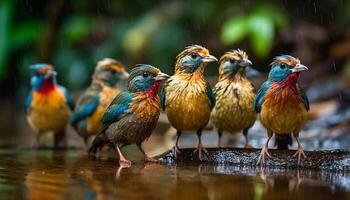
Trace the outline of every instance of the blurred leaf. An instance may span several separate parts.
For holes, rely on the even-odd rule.
[[[73,16],[72,18],[71,16],[64,26],[63,33],[64,38],[70,43],[78,43],[83,41],[86,40],[86,39],[90,32],[91,22],[89,18],[85,16]]]
[[[32,44],[40,39],[38,35],[41,31],[43,27],[43,23],[38,21],[25,21],[18,24],[14,27],[13,28],[11,42],[11,48],[16,48],[24,46],[30,44]]]
[[[234,17],[228,20],[228,21],[224,23],[221,33],[221,39],[223,43],[227,45],[235,43],[240,41],[241,40],[246,36],[247,32],[247,17],[243,16],[239,16],[241,17]]]
[[[9,50],[10,38],[10,34],[9,36],[11,26],[11,22],[13,13],[14,1],[7,0],[4,0],[0,1],[0,82],[4,77],[6,73],[6,68]]]
[[[255,12],[256,14],[263,15],[271,19],[274,23],[277,28],[283,28],[287,26],[288,24],[287,18],[286,18],[285,14],[281,12],[281,10],[274,7],[270,5],[265,5],[258,7]]]
[[[251,43],[252,48],[254,52],[258,57],[263,58],[261,57],[266,57],[270,51],[272,46],[274,35],[274,30],[275,28],[274,23],[272,18],[267,15],[263,13],[254,13],[249,19],[249,28]]]

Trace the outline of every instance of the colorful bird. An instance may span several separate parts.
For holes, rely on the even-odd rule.
[[[221,138],[223,131],[227,131],[231,133],[235,133],[243,130],[243,134],[246,142],[245,146],[249,147],[248,137],[247,137],[249,128],[252,127],[256,119],[256,116],[253,105],[255,96],[255,88],[246,76],[247,68],[251,66],[252,64],[245,52],[241,50],[236,50],[225,53],[219,60],[219,80],[214,89],[214,93],[216,97],[216,103],[211,114],[211,120],[214,126],[218,131],[219,138],[218,141],[218,146],[221,147]]]
[[[269,74],[268,79],[262,86],[256,96],[254,103],[254,110],[259,113],[261,124],[267,129],[268,139],[261,151],[257,164],[264,164],[265,160],[265,156],[271,157],[268,151],[268,144],[274,132],[277,135],[294,133],[293,134],[298,144],[298,149],[294,156],[298,158],[298,165],[300,164],[301,156],[306,157],[299,139],[299,133],[306,123],[307,121],[307,113],[309,109],[309,104],[308,99],[305,93],[298,83],[299,75],[301,71],[308,70],[308,68],[300,63],[300,60],[288,55],[282,55],[275,58],[271,65],[272,67]]]
[[[205,67],[207,63],[217,61],[215,57],[209,54],[209,51],[205,48],[198,45],[194,45],[188,47],[176,57],[175,73],[166,83],[161,96],[162,102],[162,106],[165,111],[170,122],[177,130],[177,135],[176,142],[173,148],[175,158],[179,152],[178,141],[183,131],[197,131],[198,141],[198,145],[195,151],[198,152],[199,159],[201,159],[202,152],[208,152],[203,146],[201,140],[202,131],[207,124],[210,118],[210,114],[211,110],[215,104],[215,99],[210,86],[204,76]]]
[[[141,146],[144,141],[149,138],[158,120],[160,112],[160,100],[158,94],[161,85],[161,81],[170,77],[163,73],[158,69],[150,65],[142,64],[132,69],[130,76],[127,82],[127,91],[120,93],[110,104],[102,118],[102,126],[100,134],[97,135],[90,148],[88,153],[94,153],[106,144],[112,145],[118,152],[120,164],[130,164],[130,161],[126,160],[120,150],[121,147],[135,143],[144,155],[145,161],[156,161],[145,153]]]
[[[81,137],[83,137],[84,141],[87,147],[89,137],[98,134],[100,129],[101,120],[104,113],[112,101],[120,92],[116,84],[117,83],[127,79],[129,75],[125,70],[124,66],[117,61],[113,59],[109,58],[105,58],[97,63],[94,74],[92,76],[92,80],[91,84],[87,89],[80,97],[77,102],[77,104],[70,120],[70,123]]]
[[[40,137],[44,132],[53,131],[55,138],[55,147],[66,147],[66,142],[64,139],[66,125],[68,122],[71,112],[74,108],[74,101],[65,88],[57,84],[56,76],[57,74],[52,65],[48,64],[36,64],[31,66],[33,73],[31,80],[32,89],[26,99],[25,106],[28,122],[33,129],[38,132],[33,147],[38,150]]]

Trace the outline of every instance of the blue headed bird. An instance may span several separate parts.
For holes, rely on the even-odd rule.
[[[55,147],[66,147],[66,142],[64,138],[66,124],[67,124],[72,111],[74,108],[74,101],[63,86],[58,85],[56,78],[57,73],[51,64],[36,64],[31,66],[32,73],[31,82],[32,89],[26,99],[25,104],[27,119],[31,127],[38,132],[33,148],[39,149],[39,140],[42,133],[53,131],[55,138]]]
[[[120,92],[117,86],[117,82],[123,81],[127,79],[129,75],[125,70],[124,66],[117,61],[113,59],[109,58],[105,58],[98,62],[93,75],[91,84],[78,99],[77,104],[73,113],[70,119],[70,123],[80,136],[83,138],[87,147],[89,137],[98,134],[100,129],[101,120],[104,113],[112,101]]]
[[[220,58],[219,65],[219,80],[214,89],[214,93],[216,97],[216,103],[211,114],[211,121],[216,129],[218,130],[219,139],[218,144],[220,146],[221,142],[220,142],[223,131],[227,131],[232,134],[242,131],[246,141],[245,147],[249,147],[248,136],[248,129],[253,126],[256,119],[256,115],[254,109],[253,104],[255,96],[255,88],[246,76],[247,70],[252,64],[245,52],[241,50],[235,50],[226,53]]]
[[[254,110],[259,113],[260,121],[265,128],[267,129],[268,139],[261,151],[257,164],[264,163],[265,161],[265,156],[271,157],[268,151],[268,144],[273,134],[277,135],[288,135],[293,134],[298,144],[298,149],[293,157],[297,157],[299,166],[302,155],[305,159],[306,157],[299,139],[299,133],[307,122],[307,113],[309,109],[309,102],[305,93],[298,83],[299,75],[301,71],[308,70],[308,68],[300,63],[300,60],[288,55],[282,55],[275,58],[271,65],[271,69],[269,73],[268,79],[257,93],[254,103]]]
[[[177,135],[176,142],[173,148],[174,156],[177,157],[177,154],[180,153],[178,146],[179,139],[183,131],[197,131],[198,142],[197,149],[194,151],[198,152],[199,159],[201,159],[202,152],[207,152],[203,146],[201,140],[202,131],[207,124],[210,118],[210,114],[211,110],[215,104],[215,98],[209,84],[206,80],[204,75],[205,67],[210,62],[218,61],[214,56],[210,55],[207,49],[198,45],[193,45],[188,47],[176,57],[175,72],[173,76],[166,83],[161,95],[162,102],[162,106],[165,111],[170,122],[177,130]]]
[[[167,79],[169,76],[163,73],[158,69],[150,65],[142,64],[132,69],[127,82],[127,89],[125,92],[121,92],[110,104],[102,118],[102,126],[100,134],[97,135],[92,144],[89,150],[89,153],[94,153],[108,143],[115,148],[119,156],[119,164],[131,164],[123,155],[120,150],[121,147],[135,143],[144,155],[145,161],[156,161],[147,155],[142,148],[141,145],[145,140],[149,138],[157,123],[160,112],[160,100],[158,94],[161,85],[161,81]]]

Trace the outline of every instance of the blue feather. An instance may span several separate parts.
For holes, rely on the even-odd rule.
[[[66,101],[68,105],[73,112],[75,105],[75,104],[73,99],[68,92],[63,86],[59,86],[59,88],[64,94]]]
[[[134,96],[132,93],[128,92],[122,92],[115,98],[105,113],[102,118],[102,122],[103,124],[107,124],[115,122],[121,119],[122,115],[123,117],[124,115],[128,109],[131,102]]]
[[[84,120],[88,117],[95,111],[99,104],[99,96],[97,95],[95,95],[90,101],[81,106],[78,110],[74,112],[70,120],[70,124],[74,125],[82,120]]]
[[[307,96],[304,90],[300,87],[299,86],[302,96],[304,105],[307,111],[309,111],[310,106],[309,105],[309,101]]]
[[[30,91],[30,92],[26,98],[25,103],[25,111],[28,112],[29,112],[30,107],[32,100],[32,91]]]
[[[216,98],[209,84],[210,83],[206,83],[206,93],[209,99],[210,103],[210,108],[212,109],[214,106],[216,102]]]
[[[161,105],[162,108],[164,112],[166,108],[165,104],[166,98],[166,91],[164,86],[161,91],[160,97]]]
[[[265,81],[267,82],[264,82],[257,94],[254,101],[254,108],[255,112],[260,112],[261,110],[261,108],[265,94],[267,90],[268,90],[270,86],[270,82],[269,81]]]

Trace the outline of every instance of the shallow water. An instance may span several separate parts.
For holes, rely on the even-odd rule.
[[[103,155],[97,159],[91,159],[82,151],[31,151],[9,151],[1,150],[0,155],[0,199],[21,199],[25,198],[32,199],[282,199],[350,199],[350,173],[335,171],[321,171],[278,169],[259,169],[248,167],[236,167],[232,165],[176,164],[171,165],[157,164],[145,164],[140,161],[135,162],[130,168],[120,168],[113,156]]]

